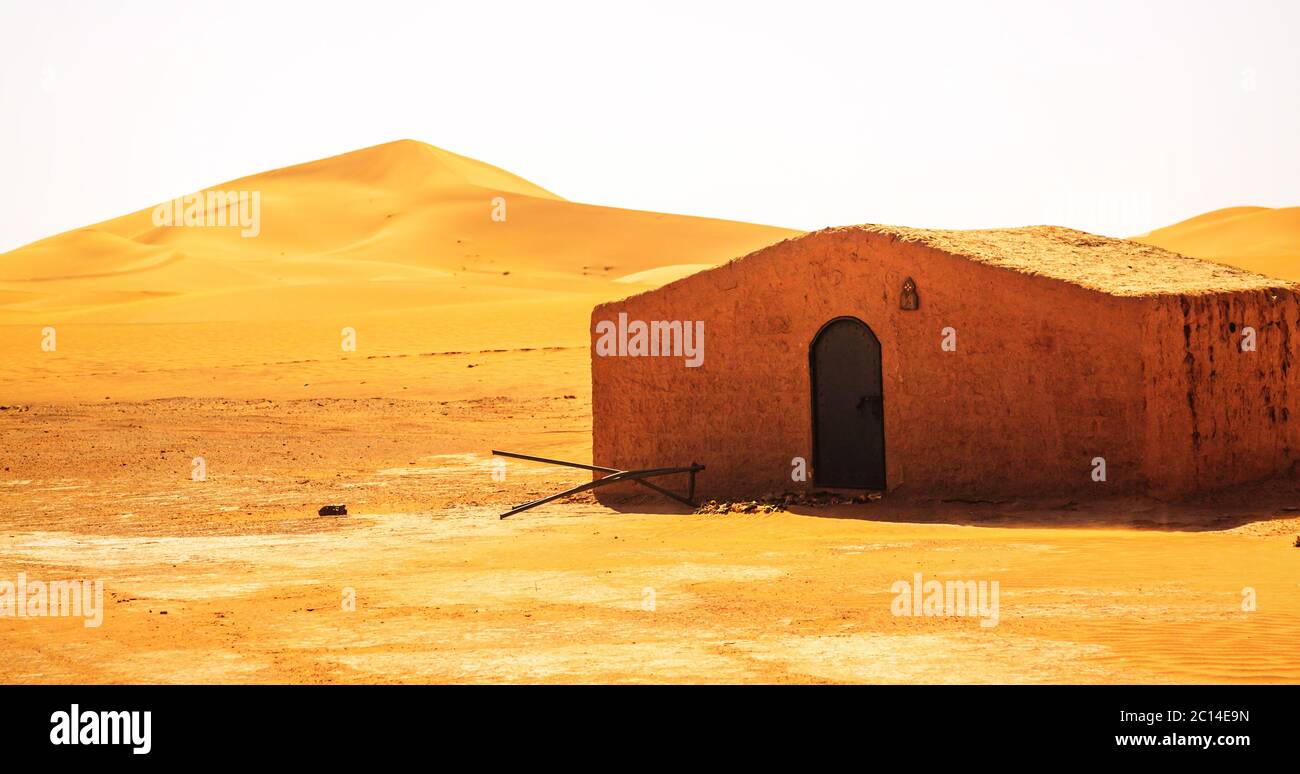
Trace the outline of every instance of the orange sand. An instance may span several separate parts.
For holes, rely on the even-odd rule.
[[[418,372],[407,368],[376,372],[375,358],[523,347],[586,346],[587,317],[593,304],[671,280],[682,273],[718,263],[800,232],[766,226],[575,204],[500,169],[415,141],[400,141],[212,186],[213,191],[258,191],[261,198],[260,235],[245,239],[235,227],[156,227],[150,209],[40,241],[0,256],[0,352],[7,367],[0,377],[0,395],[12,400],[92,399],[179,395],[231,396],[389,395],[426,389]],[[41,330],[56,327],[58,351],[41,352]],[[356,353],[340,350],[344,326],[356,330]],[[505,221],[493,220],[495,198],[505,199]]]
[[[1300,207],[1272,209],[1260,207],[1232,207],[1209,212],[1135,238],[1139,242],[1160,247],[1186,255],[1213,261],[1271,276],[1300,282]]]
[[[582,460],[590,457],[589,313],[595,303],[644,289],[796,234],[784,229],[573,204],[508,173],[419,143],[399,142],[216,186],[262,191],[261,236],[242,240],[235,229],[156,229],[146,211],[26,246],[0,259],[0,560],[0,579],[104,579],[108,609],[98,630],[73,619],[0,619],[6,682],[770,681],[1061,682],[1300,681],[1300,550],[1290,546],[1300,528],[1283,491],[1247,507],[1191,509],[1119,503],[1094,511],[1030,512],[1009,505],[859,506],[757,516],[692,516],[656,501],[613,512],[584,497],[498,521],[506,506],[588,478],[579,471],[516,462],[495,482],[486,450],[494,446]],[[974,618],[895,618],[889,586],[919,571],[932,577],[1000,581],[1000,625],[982,629]],[[314,516],[325,502],[347,502],[353,515],[341,520]],[[43,326],[57,327],[57,352],[39,350]],[[357,352],[339,350],[343,326],[357,329]],[[507,222],[491,221],[491,198],[507,198]],[[1256,589],[1258,611],[1241,611],[1242,588]],[[195,456],[206,458],[207,481],[189,479]],[[342,610],[344,589],[356,590],[356,611]]]
[[[484,356],[485,369],[527,369],[543,359],[571,364],[570,374],[509,398],[409,401],[332,399],[281,401],[178,400],[49,406],[0,413],[6,452],[0,498],[0,578],[104,579],[107,613],[98,630],[63,618],[0,620],[6,682],[584,682],[1175,682],[1300,681],[1300,550],[1291,546],[1300,521],[1279,507],[1193,512],[1137,504],[1085,511],[1027,512],[1010,505],[848,506],[763,515],[695,516],[656,500],[613,512],[586,499],[543,507],[500,522],[496,514],[513,504],[587,479],[580,471],[511,461],[504,482],[493,481],[487,449],[493,444],[578,460],[590,454],[589,402],[583,392],[585,351]],[[928,578],[999,581],[999,624],[983,629],[975,618],[894,617],[890,588],[916,571]],[[347,501],[347,519],[316,518],[316,506]],[[207,455],[208,481],[189,481],[190,459]],[[441,374],[454,381],[464,361],[444,357]],[[1241,610],[1243,588],[1256,590],[1258,610]],[[356,611],[341,607],[347,588],[356,591]]]

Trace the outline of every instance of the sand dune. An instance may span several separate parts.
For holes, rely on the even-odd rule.
[[[104,395],[301,395],[306,383],[339,395],[401,394],[421,387],[428,374],[409,367],[375,375],[365,359],[439,352],[583,345],[590,311],[595,304],[677,278],[683,270],[709,267],[800,232],[766,226],[573,203],[504,170],[415,141],[399,141],[211,186],[206,192],[250,192],[246,214],[258,213],[256,236],[242,237],[237,208],[218,201],[194,210],[194,222],[208,224],[224,213],[227,225],[156,225],[153,208],[45,239],[0,256],[0,351],[9,367],[0,376],[0,394],[13,399],[103,399]],[[57,352],[42,351],[41,332],[46,325],[58,328]],[[358,332],[355,352],[341,350],[339,335],[345,326]],[[263,368],[268,362],[310,365]],[[637,277],[634,289],[618,279]]]
[[[712,268],[714,264],[680,264],[658,267],[620,277],[614,281],[621,284],[636,285],[645,285],[657,287],[706,269]]]
[[[243,237],[239,226],[157,226],[150,209],[32,243],[0,257],[0,322],[190,322],[228,320],[303,319],[435,306],[483,299],[575,293],[609,297],[625,291],[611,284],[618,277],[678,264],[715,264],[797,233],[791,230],[718,220],[626,210],[573,203],[504,170],[418,142],[400,141],[211,186],[210,191],[259,193],[260,223],[256,237]],[[504,220],[493,220],[495,197],[504,199]]]
[[[408,364],[377,374],[370,359],[462,352],[586,346],[589,311],[598,303],[665,283],[799,233],[775,227],[574,203],[500,168],[407,139],[213,185],[207,191],[258,193],[258,235],[244,238],[240,226],[156,226],[152,208],[32,243],[0,256],[0,351],[9,367],[0,376],[0,394],[12,400],[102,400],[106,395],[138,397],[236,395],[301,396],[305,384],[316,394],[356,397],[423,390],[424,372]],[[1285,279],[1300,279],[1300,210],[1245,207],[1216,211],[1145,235],[1137,240]],[[45,325],[59,328],[58,352],[44,352],[40,346]],[[345,327],[357,330],[356,352],[340,350],[340,332]],[[203,207],[199,220],[208,223],[222,208]],[[463,385],[441,385],[454,391],[481,382],[476,371]],[[504,220],[493,219],[497,198],[504,200]],[[125,373],[150,374],[147,380],[124,379]]]
[[[1288,280],[1300,280],[1300,208],[1232,207],[1209,212],[1137,237],[1132,240],[1171,250],[1185,255],[1210,260],[1262,274]]]

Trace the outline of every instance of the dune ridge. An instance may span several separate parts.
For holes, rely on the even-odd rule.
[[[578,294],[611,297],[621,292],[614,278],[678,264],[713,264],[800,232],[793,230],[713,219],[635,211],[570,202],[544,188],[497,167],[420,142],[403,140],[232,180],[204,191],[257,191],[260,203],[258,234],[246,239],[235,226],[155,226],[153,207],[34,242],[0,256],[0,322],[183,322],[303,318],[420,308],[487,297],[503,299]]]
[[[1130,239],[1186,255],[1286,280],[1300,281],[1300,207],[1274,208],[1239,206],[1211,211]]]
[[[46,238],[0,255],[0,352],[9,368],[0,377],[0,393],[12,400],[102,400],[112,396],[357,396],[489,390],[494,378],[479,362],[466,362],[451,384],[445,371],[437,371],[438,391],[422,380],[435,373],[411,356],[426,352],[584,346],[592,307],[670,282],[803,233],[785,228],[577,203],[498,167],[420,142],[401,140],[231,180],[203,191],[259,193],[258,236],[245,239],[237,226],[155,226],[152,207]],[[1279,278],[1300,280],[1300,210],[1243,207],[1211,212],[1134,240]],[[42,350],[45,326],[58,328],[58,352]],[[356,351],[339,348],[343,329],[356,330]],[[493,218],[502,200],[505,220]]]

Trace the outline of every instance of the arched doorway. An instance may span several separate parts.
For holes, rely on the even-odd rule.
[[[829,321],[816,335],[810,348],[810,370],[812,387],[813,463],[814,483],[820,486],[883,490],[885,486],[885,465],[883,391],[880,342],[863,321],[850,317],[842,317]]]

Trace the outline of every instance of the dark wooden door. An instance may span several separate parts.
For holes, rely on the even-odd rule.
[[[856,318],[839,318],[825,325],[815,338],[810,351],[810,362],[813,396],[814,483],[821,486],[883,490],[885,486],[884,416],[880,343],[868,326]]]

